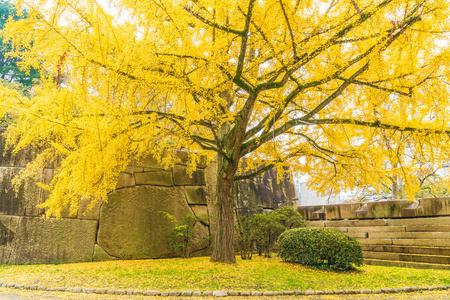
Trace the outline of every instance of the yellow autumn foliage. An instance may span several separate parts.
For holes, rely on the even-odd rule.
[[[287,166],[300,173],[308,175],[321,190],[370,185],[378,189],[390,184],[395,176],[403,178],[409,198],[413,199],[419,187],[417,176],[423,165],[442,166],[449,161],[450,64],[449,31],[449,2],[444,0],[334,0],[328,1],[300,0],[103,0],[17,0],[16,4],[27,9],[28,18],[8,23],[2,34],[13,46],[12,56],[21,56],[23,69],[31,67],[40,69],[43,78],[26,97],[2,86],[0,112],[14,117],[7,131],[8,142],[19,150],[30,145],[43,150],[22,176],[27,176],[53,160],[60,163],[57,175],[47,188],[53,192],[44,206],[48,214],[57,214],[68,204],[75,213],[80,198],[103,199],[115,186],[115,179],[131,160],[153,155],[167,168],[175,162],[172,149],[187,149],[190,156],[190,171],[194,171],[201,155],[207,155],[209,161],[216,155],[223,161],[223,173],[239,179],[249,169],[257,172],[275,166],[281,171]],[[240,165],[244,156],[247,163],[247,170]]]

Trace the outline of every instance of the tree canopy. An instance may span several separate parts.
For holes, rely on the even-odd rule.
[[[12,91],[2,88],[1,113],[14,113],[17,117],[7,130],[8,141],[18,149],[31,145],[44,149],[23,175],[29,175],[49,161],[60,160],[59,171],[49,187],[53,192],[44,205],[48,214],[56,214],[68,204],[75,212],[79,198],[103,199],[115,186],[115,179],[131,160],[151,154],[168,167],[175,161],[170,149],[187,149],[190,157],[190,171],[194,170],[202,154],[210,159],[216,155],[219,162],[215,246],[212,260],[234,262],[232,182],[275,167],[281,172],[287,166],[311,177],[311,182],[320,190],[337,187],[373,186],[380,189],[397,177],[402,177],[411,199],[421,185],[416,176],[423,164],[440,166],[449,160],[449,61],[449,2],[442,0],[333,0],[329,1],[299,0],[154,0],[64,1],[18,0],[16,4],[28,11],[27,18],[9,22],[3,32],[4,38],[11,41],[13,55],[21,57],[24,66],[44,70],[46,75],[30,96],[23,97]],[[241,166],[243,156],[248,167],[245,173]]]

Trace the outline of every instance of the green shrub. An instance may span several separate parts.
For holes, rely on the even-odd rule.
[[[280,235],[278,241],[279,247],[279,251],[278,255],[286,261],[299,263],[303,265],[316,266],[327,266],[332,269],[339,270],[350,270],[357,266],[363,265],[363,254],[361,244],[353,237],[347,235],[339,231],[327,228],[294,228],[286,231]]]
[[[283,206],[273,211],[271,215],[283,226],[284,230],[301,227],[306,227],[307,223],[306,222],[297,210],[296,211],[293,207],[287,206]]]
[[[260,214],[255,214],[250,217],[250,223],[253,229],[252,235],[254,239],[257,243],[260,251],[264,248],[264,256],[270,258],[270,251],[273,243],[276,239],[286,228],[282,227],[284,226],[278,222],[276,217],[273,213],[269,214],[263,213],[258,213]]]
[[[172,228],[169,232],[169,246],[177,252],[181,257],[186,258],[190,258],[190,249],[191,243],[194,237],[193,234],[194,226],[199,222],[206,219],[192,214],[187,214],[180,222],[173,216],[166,212],[160,212],[170,221],[175,225]]]
[[[281,207],[268,214],[266,213],[260,213],[254,214],[249,217],[242,215],[237,216],[235,239],[241,253],[241,259],[251,259],[253,251],[254,245],[258,245],[259,254],[262,255],[262,251],[264,250],[264,256],[269,258],[274,242],[282,232],[288,229],[306,226],[306,222],[298,212],[292,207]]]

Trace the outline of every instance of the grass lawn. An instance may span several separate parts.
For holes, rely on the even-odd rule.
[[[269,259],[256,256],[251,260],[242,260],[238,257],[237,265],[228,265],[210,262],[208,257],[185,259],[178,258],[172,259],[117,261],[52,265],[0,265],[0,281],[29,285],[40,285],[48,287],[63,287],[74,288],[79,287],[147,290],[154,289],[162,291],[193,289],[202,291],[223,289],[228,290],[245,290],[272,291],[295,290],[314,290],[367,289],[389,288],[411,286],[423,287],[428,286],[450,285],[450,271],[373,266],[364,266],[357,271],[347,272],[337,272],[318,270],[304,267],[300,265],[284,262],[277,257]]]

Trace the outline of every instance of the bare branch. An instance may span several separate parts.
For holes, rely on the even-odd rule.
[[[250,0],[248,7],[248,9],[245,22],[244,29],[242,32],[242,38],[240,50],[235,77],[234,76],[235,80],[239,80],[242,74],[243,70],[248,41],[250,24],[253,10],[254,4],[256,0]]]
[[[252,178],[265,172],[271,169],[276,165],[272,163],[267,165],[266,165],[263,167],[261,167],[255,171],[251,173],[243,175],[239,175],[235,176],[233,180],[236,181],[248,179]]]
[[[303,120],[307,120],[311,118],[318,113],[336,98],[342,94],[342,93],[353,81],[356,78],[366,70],[368,69],[369,63],[366,63],[364,66],[357,71],[346,81],[332,94],[323,101],[311,111],[308,114],[301,118]]]
[[[362,13],[361,9],[360,9],[355,1],[356,0],[351,0],[351,2],[355,9],[357,11],[360,16],[362,16]]]
[[[185,10],[191,14],[193,16],[205,24],[223,31],[241,36],[244,36],[244,31],[240,31],[232,29],[222,25],[220,25],[205,18],[198,13],[193,11],[192,9],[186,6],[184,6],[184,10]]]
[[[342,124],[362,126],[376,128],[399,131],[402,132],[415,132],[423,134],[450,134],[450,130],[440,130],[428,128],[406,127],[401,127],[401,126],[384,123],[377,121],[372,122],[353,119],[313,119],[308,121],[310,125],[314,124],[318,125],[319,124],[325,125]],[[293,126],[300,125],[304,125],[304,121],[298,119],[296,120],[292,120]]]
[[[353,83],[355,84],[367,86],[377,89],[393,93],[405,96],[410,97],[412,96],[412,92],[411,87],[407,93],[405,92],[389,88],[387,88],[373,84],[369,82],[365,82],[358,80],[354,80]],[[338,79],[346,81],[348,79],[346,79],[342,77],[338,77]]]
[[[290,24],[289,19],[286,12],[283,2],[283,0],[279,0],[280,4],[285,20],[288,27],[289,32],[291,39],[293,51],[293,55],[295,59],[297,56],[297,52],[296,45],[293,32]]]

